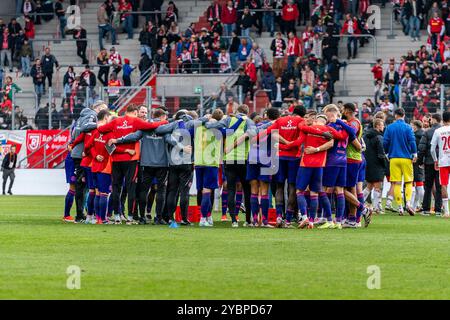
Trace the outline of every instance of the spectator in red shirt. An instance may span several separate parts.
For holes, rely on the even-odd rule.
[[[124,31],[125,29],[128,35],[128,39],[132,39],[133,37],[133,16],[129,13],[126,12],[132,12],[132,7],[131,3],[127,0],[126,0],[119,1],[118,11],[121,13],[121,22],[123,23]]]
[[[250,100],[254,99],[253,98],[253,89],[256,84],[257,80],[257,74],[255,65],[253,61],[252,57],[249,56],[245,65],[244,66],[245,73],[250,79],[250,92],[251,96]],[[252,102],[253,101],[249,102],[252,103]]]
[[[424,104],[424,101],[420,99],[420,100],[417,101],[417,104],[413,111],[413,120],[418,120],[422,121],[426,114],[430,113],[429,112],[427,108]]]
[[[303,54],[302,44],[298,37],[292,32],[289,32],[288,36],[287,53],[288,58],[287,65],[287,69],[289,70],[293,65],[297,58],[302,56]]]
[[[223,35],[226,36],[231,36],[231,34],[235,28],[236,26],[237,16],[237,12],[233,5],[233,1],[229,0],[226,5],[222,8],[221,16],[221,20],[224,26]]]
[[[215,1],[212,1],[210,6],[207,9],[207,18],[211,25],[213,24],[213,21],[222,19],[221,18],[221,15],[222,9],[219,3],[215,3]]]
[[[372,68],[371,72],[373,73],[375,83],[377,83],[377,80],[383,80],[383,69],[382,67],[383,63],[382,59],[377,59],[377,61],[376,65]]]
[[[348,55],[347,59],[353,58],[354,59],[356,58],[358,45],[358,38],[353,36],[353,35],[357,35],[361,33],[360,28],[359,30],[357,19],[351,16],[353,15],[347,13],[346,18],[346,19],[343,25],[343,27],[341,31],[341,35],[346,35],[348,36],[347,41],[347,45]],[[352,52],[352,43],[353,45],[353,55]]]
[[[285,6],[283,7],[282,12],[282,19],[284,24],[284,28],[287,35],[290,32],[296,33],[296,22],[299,16],[299,13],[298,8],[296,4],[294,4],[293,0],[288,0]]]
[[[437,48],[438,42],[440,43],[445,32],[445,24],[443,20],[439,16],[438,12],[434,11],[433,16],[430,20],[427,29],[429,36],[430,36],[432,48]]]

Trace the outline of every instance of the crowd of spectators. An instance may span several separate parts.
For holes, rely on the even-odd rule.
[[[369,123],[372,119],[371,114],[382,111],[389,115],[393,114],[394,108],[400,105],[405,109],[407,117],[411,120],[422,120],[431,114],[439,111],[442,104],[447,108],[447,98],[450,94],[444,87],[450,83],[450,41],[448,25],[449,12],[445,1],[440,2],[415,0],[407,0],[402,4],[397,5],[398,15],[402,24],[405,35],[410,35],[413,42],[420,39],[421,29],[425,29],[427,36],[427,45],[421,45],[418,50],[409,50],[398,60],[391,57],[385,69],[383,60],[378,59],[372,69],[375,85],[374,103],[367,103],[363,106],[365,122]],[[441,95],[444,91],[444,99]]]
[[[105,0],[97,10],[100,52],[97,56],[98,72],[96,78],[89,66],[86,51],[86,30],[80,27],[72,32],[77,45],[77,54],[86,66],[85,71],[77,75],[70,66],[64,77],[62,104],[67,103],[72,111],[79,99],[85,99],[86,88],[95,93],[94,86],[124,86],[131,84],[131,73],[138,68],[142,79],[151,71],[162,73],[228,73],[238,70],[239,76],[233,87],[241,86],[243,93],[252,103],[254,91],[264,89],[268,92],[270,103],[277,106],[285,104],[303,104],[308,107],[320,107],[332,101],[334,94],[334,83],[339,80],[339,69],[346,63],[341,63],[338,57],[339,35],[343,35],[347,45],[347,59],[357,58],[358,47],[364,46],[369,39],[357,36],[375,32],[368,29],[366,9],[369,4],[367,0],[347,3],[341,0],[311,2],[300,0],[257,0],[213,1],[207,10],[208,27],[197,28],[194,22],[185,30],[180,30],[178,23],[179,11],[174,1],[169,1],[166,10],[162,11],[163,0]],[[38,107],[46,90],[45,79],[51,87],[53,70],[58,67],[56,56],[51,62],[51,72],[45,72],[42,59],[35,59],[32,48],[28,49],[26,40],[22,43],[21,52],[31,52],[29,57],[21,55],[16,62],[23,76],[32,76],[38,98]],[[141,47],[141,57],[134,68],[129,59],[123,59],[113,46],[118,45],[117,32],[125,32],[130,39],[135,37],[135,29],[140,27],[140,15],[133,13],[140,10],[146,11],[144,24],[137,38]],[[61,0],[45,2],[45,6],[39,1],[26,0],[23,5],[22,13],[27,15],[34,36],[34,24],[41,23],[41,19],[52,19],[51,15],[33,16],[34,12],[53,12],[60,21],[60,27],[65,25]],[[250,36],[252,29],[258,37],[265,31],[274,38],[269,52],[265,52]],[[116,89],[109,93],[109,99],[114,102]],[[273,65],[268,64],[268,54],[273,55]],[[112,47],[105,48],[105,38],[111,42]],[[20,31],[21,27],[13,27],[13,32]],[[66,35],[63,27],[60,36]],[[5,53],[6,61],[9,54]],[[1,55],[3,64],[3,51]]]

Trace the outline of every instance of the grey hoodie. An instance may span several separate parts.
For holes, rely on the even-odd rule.
[[[72,131],[71,141],[73,141],[83,132],[89,132],[96,128],[97,114],[95,111],[89,108],[85,108],[81,111],[79,119],[75,122],[74,127]],[[84,143],[82,142],[74,147],[71,153],[72,158],[77,159],[81,159],[84,148]]]
[[[141,151],[140,166],[151,167],[169,167],[169,154],[168,145],[176,145],[176,141],[171,136],[172,131],[177,127],[179,121],[174,121],[174,122],[161,126],[154,130],[144,131],[139,130],[116,140],[118,144],[130,143],[141,140],[140,147]],[[152,121],[160,121],[157,119],[152,119]]]

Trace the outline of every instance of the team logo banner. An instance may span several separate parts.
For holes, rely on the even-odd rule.
[[[62,162],[67,155],[66,146],[69,140],[70,131],[66,131],[61,134],[61,130],[26,130],[26,150],[28,158],[27,167],[38,168],[44,168],[44,164],[47,163],[47,168],[53,168]]]

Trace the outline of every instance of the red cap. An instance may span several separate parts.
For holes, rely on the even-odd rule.
[[[124,60],[125,64],[130,64],[130,60],[126,58]]]

